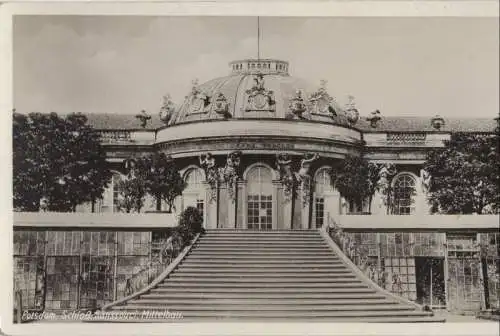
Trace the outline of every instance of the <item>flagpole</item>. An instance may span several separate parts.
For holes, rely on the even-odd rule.
[[[260,60],[260,18],[258,15],[257,20],[257,49],[258,55],[257,60]]]

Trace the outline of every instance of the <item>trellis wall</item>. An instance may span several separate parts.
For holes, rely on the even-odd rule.
[[[485,308],[486,300],[493,307],[498,307],[500,299],[499,286],[500,267],[498,254],[500,237],[498,233],[471,233],[467,235],[470,239],[464,240],[464,244],[454,244],[461,238],[451,233],[439,232],[347,232],[355,241],[360,250],[360,254],[366,256],[369,270],[368,275],[381,286],[394,293],[415,301],[417,299],[416,260],[419,256],[436,260],[442,260],[445,280],[444,289],[446,297],[434,297],[434,303],[445,305],[454,310],[476,310]],[[486,272],[482,272],[481,267],[483,262]]]
[[[157,262],[159,255],[159,243],[169,235],[168,231],[158,233],[151,231],[91,231],[75,230],[71,231],[15,230],[14,235],[14,288],[22,291],[23,305],[26,309],[62,310],[67,309],[93,309],[127,295],[138,288],[131,288],[132,281],[146,270],[146,276],[153,277],[160,273],[165,266]]]

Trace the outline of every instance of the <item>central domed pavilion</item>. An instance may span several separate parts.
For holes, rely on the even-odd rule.
[[[165,125],[157,130],[155,144],[158,149],[171,156],[182,166],[189,186],[178,206],[182,209],[189,205],[196,205],[203,210],[208,227],[239,228],[264,229],[305,229],[311,227],[312,176],[321,176],[321,196],[316,192],[315,197],[320,196],[322,217],[328,211],[336,211],[328,207],[339,204],[338,195],[330,186],[325,159],[342,158],[347,154],[359,154],[362,147],[362,134],[354,126],[358,120],[358,113],[353,103],[345,108],[340,107],[326,89],[325,82],[315,88],[303,80],[290,76],[288,62],[269,59],[235,61],[230,63],[231,73],[227,76],[214,79],[202,84],[194,82],[192,90],[178,110],[173,108],[173,104],[166,102],[161,117]]]
[[[206,228],[274,229],[305,229],[319,227],[331,216],[359,211],[375,214],[427,214],[429,210],[421,184],[421,169],[428,150],[442,146],[452,132],[493,133],[495,120],[430,118],[426,117],[383,117],[378,110],[361,119],[351,96],[346,106],[340,106],[326,88],[326,82],[321,80],[317,87],[289,74],[289,62],[272,59],[248,59],[230,62],[230,73],[226,76],[213,79],[201,84],[194,80],[192,88],[181,105],[175,105],[167,94],[158,116],[144,114],[135,116],[88,114],[89,123],[100,132],[111,165],[116,172],[110,187],[97,207],[98,212],[116,211],[117,190],[113,187],[126,171],[124,161],[160,150],[174,159],[187,183],[187,188],[176,202],[176,211],[180,212],[188,206],[196,206],[203,214]],[[349,155],[362,155],[372,162],[392,165],[397,173],[390,183],[401,188],[391,210],[382,200],[382,196],[377,192],[371,201],[354,207],[343,199],[331,183],[330,171],[333,164]],[[145,205],[154,210],[154,200]]]

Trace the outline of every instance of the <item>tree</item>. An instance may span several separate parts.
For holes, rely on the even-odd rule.
[[[494,134],[472,134],[458,133],[452,134],[450,140],[445,143],[445,148],[429,152],[424,168],[432,176],[428,191],[428,198],[431,205],[431,211],[447,214],[464,214],[492,212],[498,212],[500,192],[499,188],[500,176],[498,168],[500,161],[498,142],[498,131]]]
[[[171,212],[175,198],[181,195],[187,185],[182,178],[172,158],[162,153],[154,153],[149,156],[139,159],[137,164],[138,168],[138,173],[144,180],[146,191],[156,199],[156,210],[161,211],[161,201],[164,200],[168,206],[168,212]]]
[[[140,212],[143,207],[145,202],[146,190],[144,181],[141,177],[131,174],[126,178],[119,180],[116,185],[118,192],[119,198],[118,196],[117,204],[118,210],[123,211],[130,213],[131,211]]]
[[[331,180],[339,192],[351,205],[355,207],[357,211],[361,211],[362,209],[363,202],[368,199],[370,204],[373,196],[377,188],[377,184],[379,177],[379,172],[380,168],[375,164],[368,162],[365,158],[357,156],[352,156],[348,155],[345,159],[334,163],[331,172]]]
[[[87,123],[86,117],[81,114],[71,114],[63,118],[54,113],[47,114],[37,113],[32,113],[27,116],[19,113],[14,113],[13,119],[13,168],[14,208],[25,211],[39,211],[41,199],[47,200],[48,211],[74,211],[77,205],[86,202],[92,202],[100,198],[111,177],[111,173],[107,167],[105,160],[105,153],[100,144],[99,136]]]

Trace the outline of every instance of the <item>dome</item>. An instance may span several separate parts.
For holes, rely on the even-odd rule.
[[[336,103],[333,97],[328,94],[324,82],[316,87],[301,79],[289,75],[289,62],[271,59],[261,59],[257,60],[247,59],[229,63],[231,71],[228,76],[217,78],[201,84],[194,82],[192,89],[182,105],[174,112],[169,121],[169,125],[205,120],[228,119],[252,119],[259,118],[312,120],[338,124],[348,124],[349,109],[345,110]],[[355,112],[357,121],[357,112],[352,104],[351,112]]]

